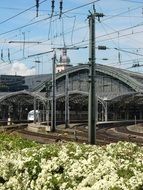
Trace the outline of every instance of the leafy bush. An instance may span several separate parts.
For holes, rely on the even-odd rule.
[[[122,142],[116,143],[101,147],[82,144],[70,143],[46,145],[39,145],[34,142],[26,141],[17,137],[2,135],[0,139],[0,190],[74,190],[143,190],[143,147],[140,147],[133,143]],[[6,144],[10,144],[8,150]]]

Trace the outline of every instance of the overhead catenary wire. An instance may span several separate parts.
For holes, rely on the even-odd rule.
[[[64,30],[64,36],[66,32]],[[82,44],[86,41],[82,42],[80,43]],[[75,44],[70,44],[73,45]],[[71,32],[70,30],[69,32]],[[122,35],[121,34],[121,36],[122,36]],[[98,37],[97,36],[97,38],[98,38]],[[117,38],[117,37],[116,36],[116,38]],[[110,40],[110,39],[109,38],[109,40]],[[42,44],[41,43],[41,45],[42,45]]]
[[[70,47],[75,46],[81,44],[85,46],[88,46],[88,42],[90,40],[85,40],[83,41],[84,40],[77,42],[71,45],[68,46]],[[87,43],[85,43],[86,41]],[[120,37],[121,37],[121,36],[120,35]],[[111,49],[111,48],[110,47],[110,49]],[[127,48],[126,47],[126,49],[127,49]],[[128,47],[128,49],[129,49],[129,48]],[[120,50],[121,50],[121,49],[120,48]],[[16,52],[17,54],[17,51]]]
[[[62,32],[63,44],[65,48],[65,43],[66,45],[65,41],[64,28],[64,18],[62,16]]]
[[[110,35],[109,33],[108,35]],[[127,27],[127,29],[128,29],[128,28]],[[107,35],[107,34],[106,33],[106,35]]]
[[[133,3],[143,3],[138,1],[133,0],[119,0],[121,1]]]
[[[121,15],[125,14],[129,12],[129,10],[125,11],[123,11],[115,15],[110,16],[102,20],[103,23],[104,21],[112,19]],[[137,6],[137,7],[130,9],[130,12],[134,11],[140,8],[142,8],[142,6]]]
[[[0,33],[0,35],[4,35],[18,30],[22,29],[26,27],[31,26],[35,24],[39,23],[43,21],[45,21],[51,18],[51,16],[48,16],[48,17],[38,20],[34,22],[30,23],[24,25],[10,30],[2,33]],[[63,14],[74,11],[75,10],[76,10],[89,5],[95,3],[93,2],[97,2],[101,0],[95,0],[89,3],[84,4],[74,8],[66,10],[67,11],[63,11]],[[52,16],[55,17],[59,16],[59,13],[57,13]],[[44,0],[46,1],[48,0]]]
[[[137,34],[142,33],[143,33],[143,29],[142,31],[134,32],[135,33],[130,33],[118,36],[120,37],[118,38],[123,38],[128,36]],[[97,41],[99,42],[103,42],[115,39],[117,39],[117,37],[112,37],[110,38]],[[98,37],[97,36],[97,38],[98,38]],[[99,38],[100,38],[100,37],[99,36]]]
[[[97,39],[102,37],[106,37],[116,33],[120,32],[124,30],[125,32],[125,30],[129,30],[131,28],[126,28],[113,32],[104,34],[96,37]],[[142,33],[143,31],[143,30],[141,31],[139,31],[132,33],[122,35],[120,34],[119,38],[124,37],[131,35],[136,35],[134,34]],[[99,42],[110,40],[118,38],[118,36],[114,37],[111,37],[107,39],[98,41]],[[76,31],[83,29],[88,27],[86,26],[82,26],[84,27],[80,27],[76,29],[73,30]],[[43,41],[35,42],[36,43],[42,45],[44,44],[41,44],[47,41],[46,39],[45,41]],[[67,32],[64,32],[64,35],[68,34],[72,32],[72,30],[71,30]],[[89,40],[85,40],[80,42],[78,43],[81,43]],[[140,25],[137,26],[142,26],[143,24],[142,22]],[[59,36],[57,35],[56,37],[60,37],[60,34]],[[136,24],[135,27],[137,27]],[[10,41],[6,42],[9,43],[9,42]],[[35,43],[33,42],[31,42],[31,43]],[[2,43],[4,43],[3,41]]]
[[[141,56],[143,56],[143,54],[141,54],[133,52],[119,48],[114,48],[115,50],[120,51],[127,53],[136,55]]]
[[[137,62],[137,59],[132,59],[128,60],[122,60],[120,67],[121,65],[124,66],[125,66],[133,64],[135,62]],[[118,66],[118,62],[111,62],[105,65],[111,66],[113,66],[117,67]],[[143,59],[138,59],[142,62],[143,62]],[[128,68],[130,67],[125,67]]]
[[[97,1],[92,1],[94,2],[91,2],[87,4],[80,6],[81,9],[82,7],[93,3]],[[69,12],[77,8],[73,8],[73,9],[68,10],[63,13]],[[128,11],[120,13],[116,15],[113,16],[116,16],[120,14],[126,13]],[[131,11],[135,10],[136,9],[140,7],[137,7],[137,8],[131,9]],[[47,0],[44,1],[43,0],[40,4],[46,1]],[[31,8],[36,7],[34,6],[32,7]],[[31,24],[35,24],[33,23],[31,23]],[[79,8],[78,6],[77,9]],[[100,0],[98,0],[98,1],[99,1]],[[28,10],[28,9],[27,8],[27,10]],[[25,9],[25,11],[26,11],[26,10]],[[22,12],[21,13],[22,15]],[[56,16],[56,15],[55,14],[55,16]],[[48,18],[47,17],[47,19],[48,19]],[[41,21],[41,20],[40,19],[40,21]],[[36,21],[35,23],[36,24]],[[25,25],[25,27],[26,27],[26,26]],[[30,8],[29,8],[29,9],[30,9]]]
[[[125,37],[130,35],[134,35],[140,33],[142,33],[143,31],[138,31],[136,32],[132,33],[134,34],[131,33],[123,35],[120,34],[120,37],[119,35],[115,37],[110,37],[107,39],[102,40],[98,40],[98,42],[101,42],[114,39],[119,38]],[[123,31],[130,29],[128,28],[124,28],[124,29],[117,31],[106,34],[99,36],[95,37],[98,39],[98,38],[110,36],[110,34],[112,34],[117,33],[117,35],[120,31],[125,30]],[[83,40],[78,42],[75,43],[78,44],[85,42],[88,42],[88,38],[87,40]],[[75,30],[75,31],[86,28],[87,27],[80,27],[76,29]],[[70,33],[71,31],[67,32],[65,32],[64,35]],[[57,37],[59,37],[58,35]]]
[[[57,36],[56,35],[56,37],[57,37]]]
[[[143,25],[142,21],[140,24],[135,25],[131,27],[124,28],[120,30],[112,32],[97,36],[96,38],[99,39],[100,38],[109,36],[113,34],[118,34],[118,32],[120,32],[128,30],[134,28],[139,27]],[[143,31],[136,31],[138,32],[134,32],[133,34],[131,33],[122,35],[120,34],[119,38],[124,37],[131,35],[135,35],[135,34],[142,33]],[[118,38],[118,36],[114,37],[111,37],[107,39],[98,41],[99,42],[110,40]],[[84,27],[80,27],[77,29],[74,30],[76,31],[82,29],[87,28],[87,26],[82,26]],[[64,35],[72,32],[70,31],[66,32],[65,31]],[[79,43],[83,43],[83,41],[79,41],[78,43],[77,41],[77,45]],[[88,42],[88,40],[84,40],[84,42]],[[59,37],[58,35],[57,37]]]
[[[78,44],[88,41],[89,40],[83,40],[80,42],[75,43]],[[74,29],[76,30],[74,31],[79,30],[87,27],[81,27],[77,29]],[[64,35],[70,33],[71,31],[67,32],[64,32]],[[44,42],[40,42],[42,43],[46,42],[45,40]],[[59,37],[61,36],[57,36],[55,37]],[[98,37],[97,36],[97,38],[98,38]],[[50,40],[50,39],[49,38],[49,40]],[[44,45],[44,44],[43,43],[43,45]],[[46,45],[46,44],[45,43],[45,45]]]
[[[8,21],[13,19],[14,18],[15,18],[24,13],[34,8],[36,5],[32,6],[30,8],[26,9],[25,10],[20,12],[21,13],[18,13],[15,15],[4,20],[0,22],[0,25],[3,24]],[[43,0],[43,1],[38,4],[41,4],[45,2],[49,0]]]
[[[98,36],[96,37],[99,38],[104,37],[105,35],[105,37],[110,35],[118,33],[117,34],[119,33],[117,32],[122,32],[128,30],[138,27],[142,26],[143,24],[143,22],[142,22],[138,24],[136,24],[136,25],[124,28],[117,31],[116,31],[106,34]]]
[[[73,38],[74,32],[76,21],[76,16],[74,16],[73,29],[72,27],[71,38],[71,44],[73,44]]]

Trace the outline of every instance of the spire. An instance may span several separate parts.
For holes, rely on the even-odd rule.
[[[56,73],[60,72],[69,68],[73,65],[70,64],[70,59],[67,55],[67,49],[66,48],[62,48],[62,54],[60,56],[59,62],[56,66]]]
[[[63,47],[62,54],[60,57],[60,63],[63,64],[70,64],[70,59],[67,55],[67,50],[68,49],[64,48]]]
[[[64,48],[63,51],[63,56],[67,56],[67,49]]]

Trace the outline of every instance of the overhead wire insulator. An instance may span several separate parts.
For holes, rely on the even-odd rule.
[[[105,46],[98,46],[98,50],[106,50],[108,48]]]
[[[1,49],[1,60],[3,60],[3,49]]]
[[[10,52],[10,49],[8,49],[8,59],[11,64]]]
[[[23,57],[25,57],[25,32],[22,32],[23,36]]]
[[[36,17],[38,17],[39,7],[39,0],[36,0]]]
[[[36,0],[36,17],[38,17],[39,7],[39,0]]]
[[[51,16],[53,16],[54,12],[55,4],[55,0],[52,0],[51,3],[51,10],[52,8]]]
[[[121,65],[121,54],[119,50],[118,52],[118,60]]]
[[[135,64],[134,65],[133,63],[132,68],[135,67],[139,67],[141,65],[138,63]]]
[[[61,18],[63,11],[63,0],[60,0],[60,11],[59,18]]]

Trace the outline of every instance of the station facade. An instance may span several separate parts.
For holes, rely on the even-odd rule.
[[[96,65],[96,94],[98,105],[98,121],[109,121],[132,120],[143,120],[143,77],[141,74],[125,70],[107,66],[98,64],[100,65]],[[70,67],[63,71],[56,73],[56,100],[57,120],[64,122],[66,111],[66,106],[68,105],[68,114],[69,121],[87,121],[88,117],[88,103],[89,81],[89,64],[81,64],[77,66]],[[36,99],[36,109],[42,110],[44,113],[48,109],[50,119],[51,102],[52,98],[52,76],[48,74],[48,77],[41,77],[40,82],[32,88],[20,91],[3,93],[1,91],[0,98],[0,119],[2,120],[6,118],[10,115],[15,120],[26,120],[28,111],[34,109],[34,102]],[[43,121],[47,118],[43,115],[41,121]],[[34,77],[31,79],[34,81]],[[68,99],[68,104],[67,103],[67,97]]]
[[[101,65],[96,65],[96,94],[98,101],[98,121],[108,121],[131,120],[143,120],[143,112],[142,108],[143,104],[143,76],[140,74],[112,67]],[[79,66],[71,67],[71,68],[59,73],[57,73],[56,78],[56,96],[57,118],[60,120],[64,120],[65,111],[66,97],[68,94],[69,106],[69,117],[71,121],[82,119],[80,120],[87,120],[88,116],[88,103],[89,81],[89,64],[80,64]],[[51,79],[45,83],[39,86],[39,91],[46,91],[46,96],[49,101],[52,99],[52,84]]]

